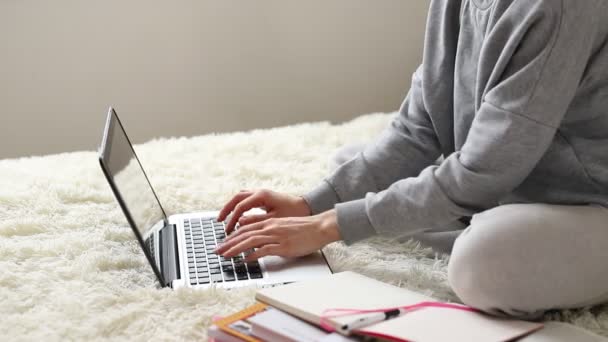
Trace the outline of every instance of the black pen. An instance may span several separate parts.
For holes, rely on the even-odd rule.
[[[395,309],[382,312],[375,313],[355,320],[341,326],[339,330],[343,333],[348,334],[352,331],[383,321],[396,317],[397,317],[406,312],[406,309]]]

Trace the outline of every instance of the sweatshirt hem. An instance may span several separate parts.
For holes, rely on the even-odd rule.
[[[326,179],[321,184],[305,195],[301,196],[307,203],[311,211],[312,215],[316,215],[331,209],[339,202],[339,198],[336,192]]]
[[[340,234],[342,239],[346,245],[350,245],[373,236],[377,234],[370,221],[366,209],[366,199],[357,200],[343,203],[336,205],[336,210]]]

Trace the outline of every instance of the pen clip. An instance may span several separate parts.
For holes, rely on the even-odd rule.
[[[350,316],[354,315],[365,314],[384,313],[389,311],[396,310],[405,309],[405,307],[391,307],[393,308],[371,309],[354,309],[340,308],[328,309],[324,311],[321,315],[320,320],[320,326],[324,329],[329,332],[334,332],[338,330],[342,333],[349,334],[352,330],[347,331],[343,329],[344,324],[337,329],[330,323],[330,318],[336,318],[346,316]]]

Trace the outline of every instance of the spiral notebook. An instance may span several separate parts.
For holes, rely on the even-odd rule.
[[[424,302],[433,302],[432,298],[375,280],[353,272],[342,272],[325,277],[278,287],[262,289],[257,292],[256,299],[316,325],[321,325],[321,318],[328,309],[348,308],[353,309],[377,309],[411,305]],[[539,323],[497,318],[477,312],[433,307],[429,307],[409,312],[395,318],[356,330],[355,334],[370,336],[396,341],[511,341],[544,327]],[[328,319],[330,325],[337,328],[363,315],[355,315]]]

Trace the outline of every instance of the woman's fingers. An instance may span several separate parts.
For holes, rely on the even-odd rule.
[[[246,260],[253,260],[268,255],[277,255],[287,257],[297,257],[307,255],[316,251],[329,243],[341,240],[335,210],[331,210],[322,214],[308,217],[288,218],[274,218],[244,226],[228,237],[215,252],[229,258],[254,248],[258,249],[247,256]]]
[[[238,221],[240,227],[242,227],[255,223],[267,220],[268,219],[273,217],[273,215],[271,214],[261,214],[259,215],[255,215],[245,216],[241,217]]]
[[[275,255],[282,255],[282,250],[279,244],[268,244],[257,249],[252,253],[247,256],[244,260],[246,262],[250,262],[261,258],[266,256]]]
[[[264,190],[257,191],[234,206],[231,217],[226,227],[226,232],[229,233],[233,231],[235,226],[237,222],[241,217],[244,213],[254,208],[264,208],[273,207],[273,196],[271,191]]]
[[[235,226],[237,222],[245,212],[251,209],[264,206],[266,200],[260,192],[258,192],[241,201],[233,208],[232,214],[226,226],[226,231],[229,235],[233,231]]]
[[[225,239],[225,243],[232,240],[247,233],[260,230],[266,227],[267,221],[269,220],[265,220],[260,222],[254,223],[241,227],[237,230],[228,235]]]
[[[263,235],[258,232],[259,231],[255,231],[241,232],[239,228],[238,234],[233,234],[225,239],[224,242],[219,245],[215,251],[216,254],[222,254],[224,253],[235,245],[248,238],[254,235]]]
[[[236,205],[240,202],[244,200],[244,199],[253,195],[253,192],[249,191],[241,191],[232,198],[221,210],[218,216],[218,221],[224,221],[230,212],[232,212]]]
[[[269,244],[275,244],[278,242],[276,236],[258,235],[252,235],[248,237],[237,242],[227,249],[222,255],[227,258],[231,258],[241,253],[254,248],[259,248]]]
[[[235,232],[227,237],[221,245],[216,249],[215,253],[219,254],[223,254],[234,246],[249,238],[253,236],[275,236],[278,234],[274,234],[265,229],[269,222],[268,220],[249,225],[239,229]]]

